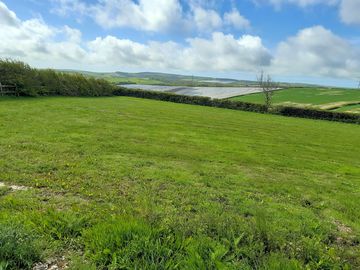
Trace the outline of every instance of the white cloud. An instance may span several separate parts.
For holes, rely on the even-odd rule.
[[[147,44],[142,44],[131,41],[110,36],[103,38],[98,38],[89,44],[91,62],[95,63],[101,63],[118,66],[164,69],[195,71],[228,71],[232,70],[253,71],[257,70],[261,66],[269,65],[271,57],[267,49],[263,46],[259,37],[246,35],[236,40],[232,35],[225,35],[219,31],[213,34],[211,39],[204,39],[198,38],[188,39],[188,46],[182,46],[176,43],[172,42],[161,43],[157,42],[151,42]]]
[[[99,37],[88,43],[88,61],[95,65],[104,65],[122,68],[138,68],[140,67],[148,69],[164,69],[175,68],[181,64],[176,62],[181,58],[177,55],[181,50],[180,46],[172,42],[163,43],[155,42],[151,42],[147,44],[143,44],[126,39],[120,39],[113,36],[107,36],[103,38]]]
[[[17,26],[19,22],[18,18],[17,18],[15,13],[9,10],[6,5],[2,2],[0,2],[0,25],[13,26]]]
[[[88,10],[88,6],[83,2],[80,0],[50,0],[58,5],[51,11],[59,15],[66,16],[73,12],[75,12],[79,14],[77,15],[82,15],[86,14]]]
[[[342,21],[348,24],[360,24],[360,0],[342,0],[340,7],[340,14]]]
[[[193,19],[195,23],[195,26],[201,31],[211,32],[215,29],[219,29],[222,27],[223,23],[222,19],[216,11],[212,10],[207,10],[200,7],[194,7],[193,10]]]
[[[213,33],[213,34],[211,39],[205,39],[195,38],[187,40],[191,47],[184,49],[183,56],[185,60],[183,64],[189,70],[203,70],[226,71],[255,71],[262,67],[270,64],[271,56],[268,50],[263,45],[260,38],[255,36],[245,35],[237,39],[230,35],[226,35],[220,32]]]
[[[238,10],[234,9],[230,12],[228,12],[224,14],[224,21],[226,25],[228,25],[232,26],[237,29],[245,29],[250,27],[250,23],[249,20],[248,20],[240,14]]]
[[[238,70],[247,71],[254,70],[263,65],[269,65],[271,57],[267,49],[263,46],[259,37],[245,35],[237,39],[231,35],[226,35],[220,32],[213,33],[210,39],[200,38],[188,39],[187,44],[181,45],[174,42],[156,42],[140,43],[126,39],[122,39],[112,36],[100,37],[88,42],[82,42],[81,31],[66,26],[59,28],[49,26],[40,19],[34,19],[22,21],[17,18],[15,14],[4,5],[0,5],[3,16],[10,17],[18,24],[15,28],[8,20],[0,22],[0,34],[4,40],[0,45],[0,54],[5,57],[15,57],[33,64],[41,63],[53,67],[77,65],[100,67],[110,67],[122,69],[126,68],[167,69],[187,71],[194,70],[211,70],[215,71]],[[154,21],[162,21],[161,16]]]
[[[260,37],[249,35],[243,35],[238,37],[220,32],[213,32],[210,38],[189,38],[185,44],[171,42],[152,42],[142,43],[111,36],[100,37],[86,42],[82,39],[80,31],[67,26],[56,28],[48,25],[40,19],[21,20],[0,1],[0,35],[3,40],[0,44],[0,56],[5,57],[11,57],[25,61],[36,66],[58,68],[82,68],[94,70],[125,70],[131,68],[139,70],[187,71],[240,72],[256,72],[261,69],[266,69],[270,73],[280,75],[323,76],[337,78],[356,78],[360,72],[360,49],[354,45],[321,26],[317,26],[301,30],[294,36],[280,43],[273,55],[264,46]]]
[[[280,43],[274,58],[272,68],[280,74],[318,76],[350,78],[359,76],[360,68],[360,50],[356,47],[352,46],[349,42],[337,36],[330,31],[321,26],[316,26],[300,30],[296,36],[290,38],[285,41]]]
[[[52,10],[60,15],[65,16],[71,13],[75,13],[79,15],[87,15],[96,21],[95,22],[104,28],[129,27],[137,30],[155,32],[169,32],[174,31],[188,33],[195,30],[202,32],[211,32],[215,30],[219,30],[225,26],[235,27],[237,29],[243,29],[249,26],[250,22],[235,9],[222,15],[213,8],[215,5],[207,1],[191,1],[188,3],[189,9],[185,11],[179,0],[99,0],[94,4],[87,4],[79,0],[53,0],[58,6]]]
[[[141,0],[137,3],[130,0],[104,0],[97,4],[89,7],[90,13],[94,14],[96,22],[100,25],[106,28],[119,27],[129,27],[140,30],[151,31],[163,31],[173,27],[184,23],[182,16],[182,8],[180,4],[177,0],[154,0],[150,1],[146,0]]]
[[[222,18],[215,10],[211,9],[206,9],[201,6],[193,5],[192,7],[193,15],[192,19],[195,23],[195,25],[200,31],[207,32],[211,32],[222,28],[225,26],[233,27],[238,30],[246,29],[250,27],[250,21],[240,14],[238,10],[234,8],[232,11],[224,13]]]
[[[32,19],[24,21],[19,20],[13,12],[6,7],[7,6],[0,1],[0,10],[2,18],[11,18],[11,21],[7,20],[0,20],[0,36],[2,37],[2,41],[0,44],[0,55],[4,57],[10,57],[27,61],[32,63],[44,61],[48,63],[55,62],[62,63],[70,61],[68,60],[76,61],[84,55],[84,51],[79,44],[81,40],[81,33],[77,30],[66,26],[60,29],[49,26],[39,19]],[[59,36],[66,36],[63,40],[59,42],[54,41]]]

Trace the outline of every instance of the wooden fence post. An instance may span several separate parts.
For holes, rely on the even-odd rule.
[[[3,90],[1,82],[0,83],[0,96],[3,96]]]

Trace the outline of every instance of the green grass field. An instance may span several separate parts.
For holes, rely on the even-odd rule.
[[[332,109],[333,107],[337,107],[346,106],[346,103],[353,102],[360,102],[360,90],[350,89],[337,89],[315,88],[292,88],[276,91],[273,96],[273,103],[276,105],[292,105],[304,107],[312,107],[326,109]],[[262,93],[257,94],[253,94],[231,98],[233,100],[243,101],[257,103],[264,103],[264,98]],[[351,111],[352,108],[348,109]]]
[[[0,98],[0,181],[7,185],[0,188],[0,269],[30,269],[34,263],[50,258],[60,261],[61,256],[74,269],[360,269],[360,162],[359,125],[292,118],[124,97],[98,98],[59,98]],[[29,190],[11,190],[10,185],[27,186]]]
[[[360,104],[356,104],[354,105],[350,105],[344,106],[340,108],[336,109],[336,111],[345,112],[360,113]]]

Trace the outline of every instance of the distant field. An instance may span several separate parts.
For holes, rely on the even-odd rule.
[[[344,106],[340,108],[336,109],[336,111],[345,112],[360,113],[360,104],[356,104],[358,105],[352,105]]]
[[[258,87],[194,87],[174,86],[152,85],[144,84],[146,85],[136,84],[129,84],[127,85],[123,85],[123,87],[133,89],[140,89],[148,91],[168,92],[181,95],[192,96],[201,96],[213,98],[224,99],[235,96],[242,95],[249,93],[256,93],[262,90]]]
[[[360,90],[342,89],[311,88],[291,88],[274,92],[273,100],[274,104],[281,105],[292,105],[304,107],[304,106],[320,108],[325,109],[332,109],[335,107],[339,107],[346,106],[347,103],[356,102],[360,102]],[[253,94],[231,98],[233,100],[237,100],[258,103],[263,103],[263,94],[259,94]],[[349,107],[349,111],[353,111],[353,107]]]
[[[57,98],[0,98],[0,181],[5,184],[0,186],[0,269],[32,269],[33,263],[51,258],[68,264],[74,269],[309,269],[360,269],[360,162],[359,125],[292,118],[124,97],[94,98]],[[322,95],[326,102],[333,102],[327,95]]]

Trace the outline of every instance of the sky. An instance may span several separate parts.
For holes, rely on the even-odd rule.
[[[262,69],[278,81],[313,83],[336,86],[357,87],[360,79],[360,0],[0,0],[0,58],[10,58],[23,61],[37,68],[74,69],[93,71],[120,71],[135,72],[148,71],[254,80]]]

